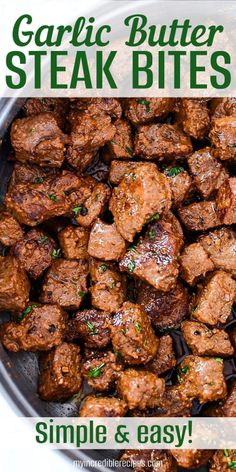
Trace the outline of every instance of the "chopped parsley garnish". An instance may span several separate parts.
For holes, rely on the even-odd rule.
[[[78,291],[78,293],[79,297],[83,298],[85,296],[85,292],[81,291]]]
[[[101,364],[97,367],[90,369],[90,371],[88,373],[88,377],[91,378],[97,378],[101,376],[103,367],[105,366],[105,363],[103,363]]]
[[[150,223],[148,222],[157,221],[161,218],[160,217],[159,213],[155,213],[152,215],[151,216],[148,220],[147,222]]]
[[[55,259],[59,258],[61,254],[61,250],[60,248],[58,249],[54,249],[52,252],[52,258]]]
[[[179,173],[184,172],[184,168],[180,166],[178,167],[167,168],[165,172],[166,172],[166,174],[170,177],[174,177],[178,175]]]
[[[223,364],[223,359],[219,357],[216,357],[215,360],[219,363]]]
[[[45,242],[49,239],[48,236],[42,236],[39,240],[40,243],[45,244]]]
[[[83,207],[81,206],[79,206],[72,209],[72,210],[75,215],[76,216],[81,213]]]
[[[112,282],[110,286],[111,289],[114,289],[116,286],[116,282]]]
[[[152,228],[149,232],[149,238],[152,242],[154,240],[155,236],[155,232]]]
[[[119,351],[114,350],[114,353],[116,357],[118,362],[121,361],[119,362],[123,361],[123,356],[121,352]]]
[[[33,133],[37,130],[33,127],[34,128],[31,128],[30,132]]]
[[[178,369],[177,372],[177,377],[179,382],[181,383],[182,381],[182,374],[185,375],[186,375],[189,370],[189,366],[187,365],[186,365],[183,367]]]
[[[138,333],[142,332],[142,328],[140,324],[137,322],[134,324],[134,326],[137,332],[140,332]]]
[[[193,317],[196,310],[197,306],[193,306],[191,309],[191,313],[190,311],[191,317]]]
[[[126,335],[126,329],[122,329],[122,333],[125,337]]]
[[[34,179],[33,182],[33,183],[38,184],[43,183],[44,180],[43,177],[38,177]]]
[[[57,200],[57,196],[53,194],[48,194],[48,196],[47,194],[48,198],[54,202],[58,201]]]
[[[142,105],[145,105],[146,109],[146,112],[149,113],[150,111],[150,101],[149,101],[145,99],[142,99],[138,100],[138,103]]]
[[[126,152],[131,156],[133,156],[133,151],[130,147],[126,145],[125,148]]]
[[[94,324],[88,321],[86,324],[90,332],[89,333],[90,336],[95,335],[99,332],[98,331],[94,325]]]
[[[136,252],[137,246],[138,245],[133,245],[135,244],[131,245],[130,245],[128,249],[129,252]]]
[[[236,148],[236,143],[234,143],[230,146],[234,148],[235,146]]]
[[[236,470],[236,461],[230,461],[228,464],[228,468],[231,470]]]
[[[109,267],[105,264],[101,264],[100,267],[100,268],[102,272],[106,272],[106,271],[108,268]]]
[[[224,449],[224,455],[227,457],[229,457],[229,453],[227,449]]]
[[[115,140],[111,140],[110,143],[114,145],[116,144]]]
[[[130,273],[132,273],[134,270],[136,265],[134,261],[135,260],[131,260],[128,264],[127,267]]]
[[[28,306],[22,313],[20,317],[18,318],[18,322],[22,321],[27,315],[31,313],[34,308],[38,306],[37,304],[33,304],[29,306]]]

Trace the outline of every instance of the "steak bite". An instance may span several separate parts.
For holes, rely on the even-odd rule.
[[[184,200],[188,197],[190,190],[192,186],[192,180],[190,176],[187,171],[185,171],[183,167],[179,166],[170,166],[165,169],[164,173],[168,178],[171,190],[172,200],[172,207],[179,207]]]
[[[88,247],[88,251],[89,255],[102,260],[106,261],[110,261],[112,260],[117,261],[125,254],[126,246],[125,240],[123,238],[119,233],[116,228],[115,224],[107,224],[101,221],[102,220],[97,220],[94,224],[91,230],[89,240]]]
[[[140,167],[147,164],[144,162],[130,161],[112,160],[110,166],[109,175],[109,179],[112,184],[116,185],[120,184],[120,183],[127,173],[128,174],[133,173],[134,171]],[[149,163],[149,169],[157,169],[157,167],[155,163]]]
[[[113,347],[115,351],[119,352],[123,358],[125,363],[130,364],[147,364],[150,360],[154,358],[157,352],[159,344],[159,340],[155,335],[148,317],[141,307],[130,302],[125,302],[113,318],[111,328],[111,334]]]
[[[183,360],[178,370],[178,378],[185,395],[192,399],[198,399],[200,403],[203,403],[220,400],[225,398],[227,394],[227,388],[223,371],[223,360],[216,358],[201,357],[190,355]]]
[[[43,183],[46,178],[58,176],[60,171],[58,170],[60,169],[43,167],[27,163],[24,163],[16,161],[13,170],[8,187],[8,192],[13,189],[20,184],[26,184],[30,183],[32,184]]]
[[[223,224],[229,225],[236,224],[236,177],[232,177],[225,181],[219,190],[216,199],[216,203],[220,218]]]
[[[140,304],[149,317],[153,326],[160,331],[170,329],[177,328],[182,321],[189,315],[189,298],[187,289],[178,281],[173,288],[167,292],[162,292],[147,284],[142,283],[139,289],[137,303]]]
[[[175,285],[178,274],[178,264],[177,260],[179,253],[180,245],[182,241],[178,235],[173,230],[173,225],[163,219],[158,222],[149,225],[145,233],[144,237],[140,237],[139,241],[136,246],[129,248],[119,265],[121,271],[125,271],[147,282],[159,290],[167,292]]]
[[[121,235],[128,241],[132,242],[136,233],[140,231],[145,223],[151,218],[169,210],[171,205],[171,193],[169,184],[167,178],[154,167],[144,163],[133,172],[125,175],[120,184],[113,190],[110,202],[109,207],[113,215],[116,226]]]
[[[175,103],[175,99],[171,98],[143,98],[139,99],[133,98],[129,98],[124,101],[125,109],[125,114],[128,119],[134,126],[138,126],[141,124],[152,122],[155,118],[159,118],[164,117],[174,110]]]
[[[74,100],[71,104],[71,110],[86,111],[91,114],[104,113],[110,116],[113,120],[120,119],[122,114],[122,108],[119,100],[115,98],[109,97],[111,98],[104,97],[106,98],[92,98],[82,97]]]
[[[22,238],[24,233],[21,227],[16,219],[8,212],[4,210],[3,209],[0,213],[0,243],[4,245],[5,246],[11,246],[15,244],[16,242]]]
[[[111,390],[115,385],[118,378],[123,368],[122,362],[119,362],[118,357],[113,352],[109,351],[105,351],[85,359],[82,365],[82,374],[84,378],[88,383],[88,385],[98,392],[103,392]]]
[[[63,339],[65,331],[67,316],[59,306],[55,305],[43,305],[33,304],[28,306],[22,314],[20,323],[11,321],[1,325],[0,337],[4,347],[10,351],[17,352],[20,350],[36,352],[34,351],[47,351],[56,346],[60,345]]]
[[[209,280],[204,284],[203,288],[200,288],[194,301],[194,307],[193,316],[199,321],[211,325],[215,325],[219,323],[225,323],[231,312],[232,306],[236,298],[236,281],[233,280],[229,274],[221,270],[213,273]]]
[[[227,160],[234,161],[236,157],[236,116],[226,116],[228,117],[217,118],[212,121],[212,127],[210,132],[209,137],[214,148],[214,155],[223,161]]]
[[[110,331],[111,319],[110,314],[105,312],[99,311],[94,309],[90,309],[77,312],[75,316],[68,321],[66,335],[66,339],[69,341],[79,340],[82,339],[86,348],[93,349],[103,349],[110,343],[111,337]]]
[[[171,450],[171,453],[174,457],[179,467],[183,467],[185,469],[194,468],[198,468],[206,464],[212,456],[214,452],[213,450],[205,450],[189,449],[185,450],[183,449],[179,450],[177,449],[173,449],[175,450]]]
[[[69,310],[73,310],[79,308],[87,291],[87,285],[88,265],[85,260],[74,261],[59,259],[52,264],[45,277],[40,298],[43,303],[57,303],[62,307]]]
[[[65,122],[66,116],[68,111],[68,107],[69,103],[65,98],[28,98],[25,103],[23,107],[23,111],[26,116],[36,116],[42,113],[49,113],[53,115],[57,121],[59,127],[63,129]]]
[[[226,400],[223,403],[223,405],[221,409],[221,413],[223,413],[218,416],[231,417],[236,417],[236,385],[235,380]]]
[[[197,99],[195,98],[191,99],[187,98],[183,98],[179,100],[179,101],[175,115],[177,123],[178,123],[182,126],[185,133],[190,136],[198,140],[202,140],[208,133],[210,126],[210,121],[209,110],[207,106],[207,101],[204,99]]]
[[[164,124],[157,123],[149,125],[141,126],[138,130],[135,137],[135,155],[148,159],[156,159],[160,161],[174,159],[172,158],[188,156],[193,150],[190,138],[176,125]]]
[[[104,211],[111,195],[111,191],[108,185],[99,182],[95,184],[91,190],[86,198],[81,201],[81,204],[77,205],[73,208],[73,212],[77,223],[83,227],[89,227],[93,224],[97,217],[99,217]]]
[[[111,141],[107,143],[104,149],[103,153],[103,157],[105,161],[109,161],[113,159],[130,159],[133,154],[133,144],[131,131],[131,127],[128,121],[123,119],[115,121],[114,125],[116,129],[115,135],[113,137]]]
[[[214,201],[200,201],[202,202],[193,203],[189,205],[181,207],[178,211],[178,214],[181,221],[188,230],[195,231],[204,231],[208,229],[216,227],[222,224],[218,214],[216,205]]]
[[[229,335],[225,331],[214,328],[210,329],[205,325],[201,323],[193,321],[184,321],[181,326],[184,338],[187,344],[191,350],[194,355],[203,356],[218,356],[223,357],[232,356],[234,352],[234,349],[230,341]]]
[[[25,271],[21,266],[18,260],[10,256],[5,256],[7,257],[0,256],[0,311],[8,310],[14,312],[18,312],[24,310],[29,300],[30,284]]]
[[[52,238],[50,237],[44,232],[38,229],[32,229],[19,241],[15,245],[12,250],[14,257],[18,259],[21,265],[32,278],[36,279],[41,276],[44,271],[50,266],[53,260],[54,252],[56,245]]]
[[[187,246],[185,246],[183,252],[179,258],[180,268],[180,275],[188,284],[193,285],[196,283],[200,276],[205,276],[207,272],[214,270],[215,266],[208,254],[205,250],[200,243],[194,243]]]
[[[173,386],[169,387],[167,386],[164,394],[160,402],[159,408],[156,410],[154,416],[173,417],[190,417],[191,415],[192,399],[188,398],[181,386],[182,385]]]
[[[29,162],[40,166],[53,167],[61,167],[64,161],[65,145],[65,136],[58,126],[57,121],[53,115],[49,113],[43,113],[38,115],[25,118],[18,119],[13,122],[11,129],[11,142],[16,154],[16,159],[22,162]]]
[[[153,408],[159,404],[160,400],[164,393],[165,387],[165,381],[153,373],[142,370],[137,370],[130,368],[120,374],[117,384],[118,395],[127,403],[130,410],[137,408],[144,410],[147,408]]]
[[[88,246],[89,232],[86,228],[80,227],[71,226],[67,226],[67,227],[60,231],[58,235],[59,242],[64,256],[67,259],[75,260],[80,259],[84,259],[88,257],[87,246]]]
[[[123,400],[113,397],[101,397],[90,395],[86,397],[84,402],[80,410],[79,417],[124,417],[128,409],[127,404]]]
[[[209,472],[229,472],[229,470],[235,469],[236,463],[236,450],[225,449],[223,450],[217,450],[214,454],[211,460],[210,465]]]
[[[175,460],[168,450],[146,449],[136,449],[134,450],[125,450],[120,458],[120,461],[127,461],[132,463],[132,466],[135,472],[151,472],[156,470],[156,464],[158,464],[158,472],[177,472],[177,466]]]
[[[38,390],[39,395],[43,400],[52,401],[60,401],[65,400],[79,392],[82,384],[81,369],[81,358],[79,346],[65,342],[56,347],[48,353],[41,354],[40,363],[40,370]]]
[[[203,198],[207,199],[215,192],[216,192],[228,177],[228,173],[221,163],[213,155],[213,151],[211,147],[207,147],[197,151],[188,158],[188,163],[191,174],[194,180],[194,183],[198,191],[199,191]]]
[[[170,335],[165,335],[160,338],[160,342],[158,350],[156,355],[153,360],[149,362],[146,366],[147,369],[159,376],[164,374],[171,369],[175,367],[176,363],[175,352],[174,353],[173,343],[172,339]]]
[[[126,292],[125,289],[125,278],[112,264],[108,264],[104,262],[91,259],[90,262],[90,268],[91,286],[90,290],[91,296],[91,301],[93,306],[98,309],[106,311],[110,313],[116,313],[124,301]]]
[[[231,273],[234,276],[236,276],[236,260],[235,256],[236,250],[236,238],[235,234],[233,230],[229,228],[220,228],[220,229],[210,232],[206,235],[200,237],[199,241],[202,246],[214,265],[216,269],[221,269]]]

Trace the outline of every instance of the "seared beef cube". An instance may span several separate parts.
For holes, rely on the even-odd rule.
[[[129,161],[130,162],[117,160],[112,160],[111,162],[109,174],[109,179],[112,184],[116,185],[120,184],[120,183],[126,174],[134,173],[135,170],[144,165],[146,165],[147,164],[143,162],[139,162]],[[156,164],[152,163],[149,163],[149,169],[155,169],[156,171],[157,167]]]
[[[198,468],[203,465],[207,464],[207,463],[212,456],[214,452],[215,451],[209,450],[204,450],[190,449],[186,450],[182,449],[181,450],[175,449],[170,451],[172,455],[173,455],[176,460],[179,467],[182,467],[186,469],[193,468]]]
[[[169,210],[171,205],[171,193],[168,179],[156,169],[148,164],[143,164],[133,172],[125,175],[121,183],[113,191],[109,206],[112,213],[118,230],[125,239],[132,242],[136,233],[140,231],[145,223],[150,219],[157,218],[159,214]]]
[[[225,323],[231,312],[232,306],[236,298],[236,281],[233,280],[229,274],[221,270],[214,273],[211,277],[205,284],[202,289],[200,288],[193,305],[195,305],[193,315],[198,321],[211,325],[215,325],[218,323]]]
[[[206,252],[217,269],[222,269],[230,273],[234,276],[236,276],[236,260],[235,256],[236,250],[236,237],[234,231],[228,228],[222,228],[211,232],[207,235],[201,237],[199,241]]]
[[[207,148],[201,149],[197,151],[191,156],[188,159],[188,164],[192,175],[197,189],[201,194],[203,198],[209,198],[211,194],[217,190],[224,182],[228,177],[228,172],[223,166],[213,155],[212,148],[208,147]]]
[[[136,246],[129,248],[119,265],[121,271],[125,271],[147,282],[159,290],[167,292],[175,285],[178,274],[178,264],[177,259],[179,254],[180,244],[180,239],[177,234],[174,233],[172,225],[163,219],[159,222],[149,225],[144,236],[140,238]]]
[[[115,351],[120,353],[124,360],[128,364],[147,364],[150,360],[154,358],[157,352],[159,344],[159,340],[155,335],[148,317],[141,307],[130,302],[125,302],[119,311],[115,315],[112,320],[111,333],[113,347]]]
[[[185,226],[188,230],[195,231],[204,231],[211,228],[221,225],[221,222],[218,214],[216,205],[214,201],[203,201],[201,202],[193,203],[189,205],[183,207],[178,210],[178,214],[181,221]]]
[[[210,472],[229,472],[229,470],[235,469],[236,463],[236,450],[225,449],[223,450],[217,450],[214,454],[211,460],[209,471]]]
[[[233,97],[226,97],[224,98],[216,98],[212,99],[210,103],[210,107],[211,115],[212,119],[227,116],[236,115],[236,99]]]
[[[51,168],[39,167],[39,166],[26,163],[19,162],[15,161],[14,167],[8,187],[8,191],[9,191],[19,184],[25,184],[30,183],[32,184],[43,183],[45,178],[56,176],[59,174],[59,169]]]
[[[161,375],[166,373],[166,372],[174,367],[175,367],[176,363],[175,352],[174,353],[173,342],[171,336],[167,335],[161,337],[159,347],[156,355],[153,360],[149,362],[146,366],[146,368],[157,375]]]
[[[229,335],[225,331],[214,328],[210,329],[205,325],[201,323],[193,321],[184,321],[181,326],[184,338],[187,344],[191,350],[194,355],[203,356],[214,356],[225,357],[233,355],[234,351],[233,347],[230,341]]]
[[[77,223],[83,227],[90,227],[94,222],[101,214],[105,209],[110,197],[111,192],[109,188],[106,184],[102,183],[96,183],[92,190],[86,199],[81,204],[77,205],[73,208],[73,212],[76,218]]]
[[[87,249],[89,236],[89,232],[86,228],[70,226],[68,226],[58,233],[58,237],[60,245],[62,249],[63,254],[66,259],[84,259],[88,257]]]
[[[4,257],[0,256],[0,311],[7,310],[11,311],[16,312],[23,310],[29,300],[30,284],[24,269],[21,266],[18,260],[10,256]]]
[[[218,118],[212,120],[212,127],[210,132],[209,137],[214,148],[214,155],[222,160],[235,160],[236,156],[236,116],[226,116],[228,117]]]
[[[127,403],[130,410],[132,410],[138,407],[139,409],[144,410],[147,408],[153,408],[159,404],[160,400],[164,393],[165,387],[165,381],[153,373],[142,370],[137,370],[130,368],[120,374],[117,384],[117,390],[120,397]]]
[[[40,360],[40,370],[38,391],[39,395],[43,400],[52,401],[60,401],[65,400],[79,392],[82,383],[81,370],[81,359],[80,350],[79,346],[65,342],[56,347],[48,353],[42,353]]]
[[[214,265],[208,254],[204,249],[200,243],[194,243],[185,247],[179,259],[180,265],[180,274],[183,279],[190,285],[194,285],[200,276],[205,276],[207,272],[214,270]]]
[[[172,200],[172,206],[176,207],[180,206],[183,201],[187,198],[191,188],[192,184],[192,180],[187,171],[186,171],[180,166],[176,166],[174,167],[169,167],[165,169],[164,174],[169,178],[169,182],[171,190]]]
[[[66,337],[67,337],[67,340],[72,341],[76,339],[83,339],[85,347],[92,349],[103,349],[109,344],[111,337],[110,333],[110,329],[111,321],[110,314],[105,312],[89,309],[91,310],[86,310],[77,312],[75,316],[68,321]]]
[[[65,124],[65,121],[69,103],[65,98],[30,98],[26,100],[26,101],[23,107],[24,114],[27,116],[33,116],[38,115],[42,113],[52,113],[56,119],[59,127],[63,128]]]
[[[120,458],[120,461],[127,461],[132,463],[132,466],[135,472],[152,472],[156,471],[156,467],[158,467],[158,472],[177,472],[177,466],[175,460],[168,450],[159,450],[155,449],[151,450],[139,449],[141,450],[136,449],[134,450],[125,450]]]
[[[9,213],[8,212],[3,210],[0,214],[0,243],[4,245],[5,246],[11,246],[13,245],[19,240],[23,237],[23,231],[17,220]]]
[[[182,126],[185,133],[190,136],[198,140],[202,140],[208,133],[210,126],[210,120],[209,111],[206,100],[193,98],[194,99],[185,98],[181,98],[178,105],[176,114],[175,114],[177,122]]]
[[[85,151],[79,149],[79,148],[71,146],[68,146],[67,150],[66,159],[69,165],[78,171],[81,172],[85,171],[92,163],[94,160],[97,153],[97,149],[90,151],[85,152]]]
[[[134,98],[130,98],[125,100],[125,114],[129,121],[135,126],[146,123],[152,122],[156,118],[164,117],[174,110],[175,103],[175,99],[171,98],[144,98],[138,99]]]
[[[236,177],[230,178],[224,182],[224,183],[220,188],[217,195],[216,201],[217,209],[219,213],[220,217],[222,223],[227,225],[236,224]]]
[[[102,259],[105,261],[117,261],[124,255],[126,248],[125,240],[122,237],[117,230],[115,224],[107,224],[101,221],[102,220],[97,220],[91,230],[88,247],[88,251],[89,255],[98,259]]]
[[[153,326],[160,331],[167,329],[171,329],[175,328],[188,316],[189,310],[188,290],[180,283],[178,282],[169,292],[162,292],[147,284],[142,283],[138,293],[137,303],[141,305],[149,317]]]
[[[97,396],[87,396],[80,410],[79,417],[122,417],[126,414],[128,407],[124,401],[114,397],[95,397]]]
[[[116,130],[115,134],[110,142],[108,142],[104,150],[103,158],[108,162],[113,159],[130,159],[133,154],[133,145],[131,131],[131,126],[126,120],[120,119],[114,123]]]
[[[58,305],[43,305],[33,304],[28,306],[22,314],[19,322],[8,322],[1,325],[1,340],[5,348],[11,351],[16,352],[22,350],[35,352],[36,351],[47,351],[56,346],[60,345],[63,340],[67,318],[67,316]]]
[[[192,151],[192,144],[190,138],[180,129],[176,125],[164,124],[153,124],[149,125],[141,126],[138,130],[135,137],[135,155],[143,157],[147,159],[158,159],[159,161],[168,160],[178,157],[188,156]]]
[[[78,201],[83,202],[91,192],[90,188],[95,184],[89,179],[81,179],[71,172],[63,171],[61,175],[53,177],[45,178],[44,182],[35,183],[19,184],[9,190],[6,199],[6,205],[16,217],[19,222],[31,226],[36,226],[44,221],[54,217],[68,214],[78,205]]]
[[[87,292],[87,285],[88,265],[85,260],[74,261],[59,259],[54,262],[46,274],[42,289],[42,293],[40,298],[43,303],[57,303],[61,306],[69,310],[78,309],[82,303],[83,299]]]
[[[50,237],[42,231],[37,229],[32,229],[19,241],[16,244],[12,250],[13,256],[20,261],[21,265],[28,273],[32,278],[36,279],[41,276],[44,271],[50,266],[53,260],[54,253],[55,247],[55,243],[51,237]]]
[[[160,406],[159,411],[155,412],[155,416],[170,417],[187,417],[191,416],[191,412],[192,400],[187,397],[180,384],[176,386],[170,387],[167,386],[163,397],[160,402]]]
[[[192,399],[198,399],[200,403],[203,403],[220,400],[225,398],[227,394],[227,388],[224,376],[224,371],[223,360],[219,358],[214,358],[200,357],[191,355],[186,357],[180,365],[178,372],[178,378],[185,395]]]
[[[104,113],[108,115],[113,119],[117,119],[121,118],[122,112],[121,104],[118,99],[114,98],[88,98],[83,97],[72,101],[71,108],[73,109],[82,111],[87,110],[88,113],[94,114],[100,113]]]
[[[118,378],[120,374],[123,369],[123,366],[118,357],[112,351],[107,351],[100,353],[96,353],[95,357],[91,356],[83,362],[82,369],[82,374],[85,380],[87,380],[89,386],[93,388],[95,391],[102,392],[108,391],[112,389],[115,385]]]
[[[120,273],[113,265],[100,261],[92,260],[91,258],[90,264],[90,268],[91,286],[90,290],[92,302],[92,305],[98,309],[106,311],[110,313],[115,313],[121,306],[125,299],[125,279]]]
[[[223,405],[221,409],[222,413],[220,416],[229,417],[236,417],[236,385],[235,380],[233,384],[233,385],[225,402],[223,402]]]
[[[22,162],[30,162],[41,166],[52,167],[61,167],[64,161],[65,143],[65,136],[58,126],[57,121],[54,116],[48,113],[43,113],[39,115],[15,120],[12,125],[11,130],[11,142],[16,154],[16,159]]]

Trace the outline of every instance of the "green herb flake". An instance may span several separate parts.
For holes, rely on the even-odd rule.
[[[88,377],[91,378],[97,378],[101,376],[102,374],[102,369],[104,368],[105,364],[106,363],[103,363],[101,364],[97,367],[90,369],[90,371],[88,373]]]
[[[167,176],[171,177],[175,177],[176,176],[180,173],[184,172],[184,168],[180,166],[178,167],[167,168],[165,172],[167,175]]]
[[[57,196],[53,194],[47,194],[48,197],[51,201],[56,202],[57,200]]]
[[[131,245],[130,245],[128,249],[129,252],[136,252],[137,246],[138,245],[133,245],[135,244]]]
[[[76,216],[81,213],[83,207],[81,206],[77,206],[79,207],[74,207],[72,210],[72,211],[74,214]]]
[[[37,130],[33,127],[34,128],[31,128],[30,132],[33,133]]]
[[[197,306],[193,306],[191,309],[190,314],[191,319],[193,317],[196,310]]]
[[[224,449],[224,455],[227,457],[229,457],[229,453],[227,449]]]
[[[135,260],[131,260],[128,264],[127,267],[130,273],[133,273],[134,269],[135,269],[136,265],[134,261]]]
[[[160,217],[159,213],[155,213],[152,215],[151,216],[148,220],[147,222],[150,223],[148,222],[157,221],[161,218]]]
[[[145,106],[146,108],[146,112],[149,113],[150,111],[150,101],[149,101],[145,99],[141,99],[137,101],[139,102],[138,103]]]
[[[230,461],[228,464],[228,468],[231,470],[236,470],[236,461]]]
[[[189,366],[187,365],[183,366],[183,367],[178,369],[177,372],[177,377],[179,382],[181,383],[182,381],[182,375],[186,375],[187,374],[189,370]]]
[[[154,240],[155,236],[155,232],[152,228],[149,232],[149,238],[152,242]]]
[[[38,184],[45,182],[44,181],[43,177],[38,177],[34,179],[33,178],[33,183]]]
[[[89,333],[90,336],[98,334],[98,331],[94,325],[94,324],[88,321],[86,324],[90,332]]]
[[[122,329],[122,333],[125,337],[126,335],[126,329]]]
[[[32,312],[32,310],[38,306],[37,304],[33,304],[29,306],[22,312],[22,313],[20,317],[18,318],[18,322],[22,321],[26,316]]]
[[[61,250],[60,248],[58,249],[54,249],[52,252],[52,258],[55,259],[59,258],[61,254]]]
[[[49,240],[48,236],[42,236],[39,240],[40,243],[45,244],[45,242]]]
[[[221,364],[223,364],[223,359],[219,357],[217,357],[215,358],[216,362],[217,362]]]
[[[126,145],[125,148],[126,152],[132,157],[133,155],[133,151],[130,147]]]
[[[234,143],[229,147],[235,148],[236,147],[236,143]]]
[[[100,267],[100,268],[102,272],[106,272],[108,268],[109,267],[105,264],[101,264]]]
[[[123,360],[123,356],[121,352],[119,351],[114,350],[114,353],[116,357],[118,362],[122,362]]]
[[[83,298],[85,296],[85,292],[81,291],[78,291],[78,293],[79,297]]]
[[[139,324],[137,321],[134,325],[137,332],[140,332],[138,333],[142,332],[142,328],[140,324]]]
[[[114,282],[112,282],[110,286],[111,289],[114,289],[116,287],[116,283]]]
[[[116,144],[115,140],[111,140],[110,142],[112,145],[116,145]]]

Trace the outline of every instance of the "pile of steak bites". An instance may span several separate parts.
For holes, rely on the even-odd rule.
[[[233,323],[233,306],[236,296],[236,237],[233,226],[236,222],[236,178],[234,174],[236,155],[236,99],[196,99],[150,98],[130,99],[98,98],[94,99],[27,99],[20,117],[11,124],[11,139],[15,162],[0,220],[0,241],[6,248],[5,255],[0,257],[0,310],[11,312],[11,320],[1,324],[0,335],[3,346],[10,351],[40,351],[40,368],[38,392],[43,401],[65,401],[79,393],[84,383],[89,392],[80,406],[80,416],[192,416],[195,402],[210,416],[236,416],[236,383],[225,381],[224,361],[235,356],[236,330]],[[146,451],[130,451],[123,453],[123,459],[160,460],[165,472],[209,464],[210,471],[223,471],[236,467],[235,451]],[[180,358],[176,353],[176,332],[181,335],[186,354]]]

